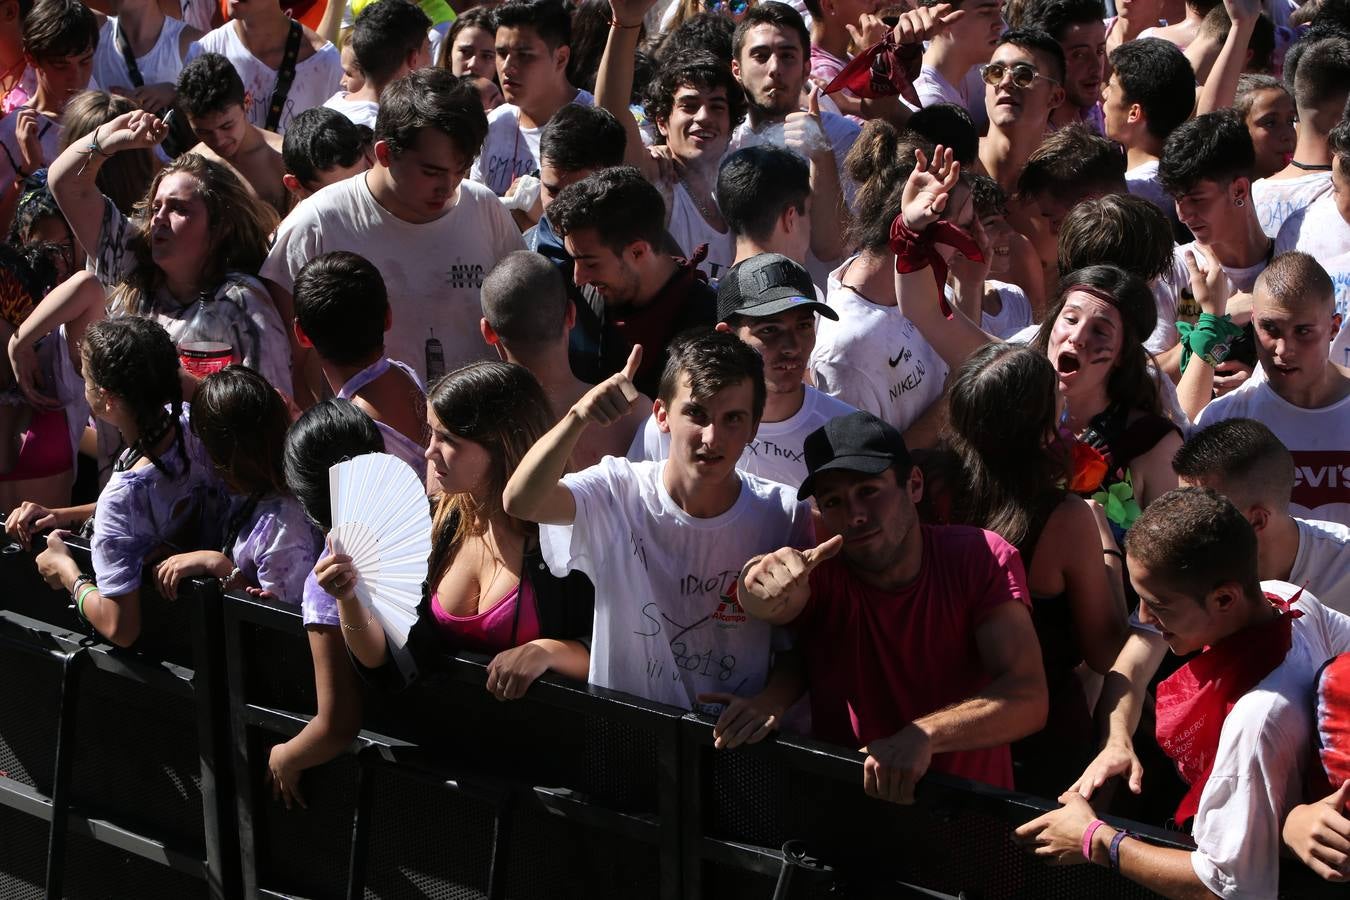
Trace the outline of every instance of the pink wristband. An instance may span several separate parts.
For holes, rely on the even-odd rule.
[[[1088,824],[1083,833],[1081,850],[1085,859],[1090,862],[1092,861],[1091,850],[1092,839],[1097,829],[1105,824],[1103,820],[1099,819],[1094,819]]]

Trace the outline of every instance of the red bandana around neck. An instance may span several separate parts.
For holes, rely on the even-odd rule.
[[[1299,600],[1301,591],[1288,601],[1267,593],[1266,598],[1281,614],[1272,619],[1230,635],[1204,651],[1158,685],[1156,693],[1156,736],[1160,747],[1174,762],[1181,777],[1190,787],[1173,816],[1178,827],[1197,813],[1202,792],[1213,768],[1224,721],[1238,700],[1282,663],[1292,644],[1292,621],[1303,613],[1288,608]]]

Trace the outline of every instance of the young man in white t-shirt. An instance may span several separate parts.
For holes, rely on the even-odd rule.
[[[498,197],[506,194],[518,178],[538,170],[540,132],[554,113],[569,103],[593,104],[594,96],[569,84],[566,73],[571,50],[571,24],[568,12],[558,0],[513,0],[495,9],[497,72],[506,103],[493,110],[488,118],[488,133],[480,154],[474,162],[470,178],[490,188]]]
[[[1328,608],[1294,584],[1258,580],[1256,537],[1246,519],[1222,497],[1206,489],[1184,488],[1163,495],[1147,507],[1126,536],[1130,578],[1141,598],[1140,614],[1145,623],[1160,630],[1170,649],[1179,655],[1204,651],[1190,666],[1204,672],[1201,692],[1180,672],[1159,686],[1158,738],[1192,788],[1174,815],[1180,821],[1193,816],[1194,851],[1160,847],[1101,822],[1086,799],[1072,790],[1063,796],[1064,806],[1018,828],[1015,836],[1039,856],[1064,864],[1089,863],[1107,867],[1163,896],[1277,897],[1279,888],[1280,828],[1289,812],[1304,800],[1305,778],[1313,756],[1313,687],[1318,667],[1350,642],[1350,618]]]
[[[1289,514],[1290,497],[1295,485],[1295,464],[1291,453],[1265,425],[1253,419],[1235,418],[1217,422],[1193,433],[1173,458],[1173,467],[1181,484],[1212,489],[1226,497],[1250,522],[1257,536],[1259,573],[1263,580],[1277,580],[1306,586],[1329,607],[1350,615],[1350,529],[1342,524],[1295,517]]]
[[[289,313],[293,280],[308,259],[337,249],[361,254],[376,266],[386,281],[394,321],[386,345],[389,356],[409,362],[428,384],[449,370],[489,355],[478,333],[479,291],[483,278],[507,252],[524,248],[520,233],[499,201],[487,189],[465,178],[486,131],[486,120],[475,88],[442,68],[422,68],[391,84],[385,91],[374,137],[376,163],[369,171],[324,188],[299,204],[283,223],[260,274],[269,281],[279,307]]]
[[[737,469],[795,488],[800,486],[807,474],[803,447],[807,435],[831,419],[855,411],[853,407],[803,383],[807,362],[815,343],[816,315],[837,321],[838,313],[816,299],[815,287],[805,269],[783,255],[764,253],[734,265],[718,283],[718,331],[735,334],[763,357],[767,397],[760,428],[742,454]],[[663,460],[669,453],[670,439],[652,416],[638,434],[629,453],[630,460]]]
[[[779,254],[805,267],[808,263],[811,237],[811,186],[809,165],[796,154],[773,145],[759,145],[742,149],[725,157],[719,169],[716,192],[735,245],[734,265],[762,253]]]
[[[808,504],[797,502],[794,490],[735,470],[743,449],[754,436],[766,401],[761,357],[734,336],[713,331],[679,342],[671,350],[654,409],[660,429],[671,436],[670,459],[637,463],[612,457],[583,472],[564,475],[569,457],[584,430],[621,420],[639,397],[631,381],[643,349],[635,346],[626,368],[591,390],[526,454],[505,489],[504,506],[509,515],[539,523],[543,557],[555,574],[581,570],[596,586],[590,682],[682,708],[725,706],[717,731],[725,739],[762,739],[803,687],[799,678],[780,668],[769,677],[776,636],[768,624],[748,618],[737,599],[737,576],[746,559],[786,544],[798,548],[813,546]]]
[[[1285,220],[1332,190],[1330,174],[1332,153],[1328,145],[1328,134],[1343,117],[1350,88],[1350,41],[1343,38],[1327,38],[1311,44],[1299,57],[1294,74],[1294,95],[1298,118],[1297,139],[1293,157],[1283,170],[1252,185],[1252,195],[1263,230],[1271,238],[1277,237]]]
[[[1252,418],[1264,422],[1292,453],[1297,471],[1290,508],[1296,515],[1350,525],[1350,381],[1350,372],[1328,360],[1331,338],[1339,326],[1330,279],[1314,258],[1296,251],[1275,258],[1256,281],[1252,313],[1258,359],[1265,376],[1209,403],[1195,419],[1198,427],[1233,418]]]
[[[356,18],[350,40],[356,62],[365,78],[361,87],[354,91],[339,90],[323,104],[344,114],[356,124],[374,128],[378,112],[380,96],[387,85],[416,69],[431,65],[430,45],[428,37],[431,21],[418,5],[407,0],[368,4]]]
[[[249,121],[256,126],[283,134],[294,116],[307,109],[320,105],[338,89],[342,74],[339,50],[334,45],[311,29],[290,18],[282,9],[278,0],[228,0],[229,21],[204,35],[189,47],[188,61],[205,52],[220,53],[230,60],[244,83],[248,100],[246,109]],[[275,91],[295,32],[299,39],[293,67],[293,78],[283,98]],[[274,102],[280,107],[273,113]]]

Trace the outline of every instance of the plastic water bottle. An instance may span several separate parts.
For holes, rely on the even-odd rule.
[[[231,328],[219,301],[204,294],[196,303],[178,342],[179,359],[184,369],[194,376],[201,378],[221,370],[229,365],[241,362],[241,355],[233,345]]]

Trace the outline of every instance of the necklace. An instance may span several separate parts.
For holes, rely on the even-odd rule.
[[[716,220],[720,219],[720,210],[717,210],[715,206],[710,209],[703,201],[698,192],[695,191],[686,179],[681,178],[680,183],[685,188],[686,192],[702,216],[709,224],[713,224]]]
[[[1291,158],[1289,164],[1298,169],[1306,171],[1331,171],[1332,167],[1330,164],[1309,164],[1303,163]]]

